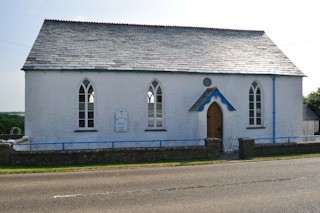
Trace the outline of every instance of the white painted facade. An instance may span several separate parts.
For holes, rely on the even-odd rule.
[[[221,108],[223,115],[223,138],[258,137],[273,137],[273,76],[263,75],[221,75],[156,73],[115,72],[73,71],[25,71],[25,91],[26,101],[25,134],[30,137],[31,143],[46,142],[63,142],[145,140],[188,139],[207,138],[207,111],[211,103],[216,101]],[[275,136],[293,136],[302,135],[302,77],[275,76]],[[86,78],[93,84],[95,92],[95,132],[78,131],[78,101],[80,83]],[[161,85],[163,94],[163,131],[148,131],[147,107],[147,93],[151,82],[156,79]],[[249,128],[249,92],[250,86],[255,80],[262,90],[262,128]],[[221,93],[236,110],[230,112],[226,105],[213,97],[210,103],[205,105],[203,111],[192,112],[188,111],[208,87],[203,86],[203,81],[206,77],[211,79],[212,83],[209,87],[217,87]],[[116,131],[115,113],[121,108],[127,112],[128,122],[127,131]],[[194,146],[200,142],[192,142]]]
[[[317,132],[319,131],[319,121],[317,120],[303,120],[303,135],[306,136],[312,136]]]

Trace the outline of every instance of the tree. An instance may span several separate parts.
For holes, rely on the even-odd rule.
[[[21,130],[23,135],[24,133],[24,118],[23,116],[15,115],[4,114],[0,114],[0,134],[10,134],[10,131],[12,127],[19,127]]]
[[[320,119],[320,88],[317,88],[319,89],[315,92],[311,92],[308,96],[303,98],[303,103],[307,105]]]

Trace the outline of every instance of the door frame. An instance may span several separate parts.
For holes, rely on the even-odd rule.
[[[215,101],[209,105],[207,112],[207,138],[213,137],[222,139],[221,141],[220,150],[218,151],[222,152],[223,150],[223,114],[222,109],[219,104]],[[214,124],[216,129],[216,131],[213,130],[212,136],[208,131],[212,131],[212,129],[210,130],[209,126],[211,125]],[[210,117],[209,114],[209,113],[211,113]],[[218,121],[218,122],[215,121],[219,120]],[[219,129],[220,127],[220,131]],[[210,134],[210,136],[208,135]],[[214,119],[216,120],[213,120]]]

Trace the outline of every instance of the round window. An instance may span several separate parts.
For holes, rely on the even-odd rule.
[[[205,78],[203,81],[204,86],[209,87],[211,84],[212,83],[210,78]]]

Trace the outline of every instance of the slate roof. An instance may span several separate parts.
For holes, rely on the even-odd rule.
[[[235,74],[255,74],[305,76],[271,40],[263,31],[235,30],[208,28],[140,25],[99,23],[45,20],[37,38],[22,69],[26,71],[31,70],[86,71],[126,71],[149,72],[171,72],[194,73]]]
[[[319,120],[318,116],[306,105],[303,105],[303,120]]]

